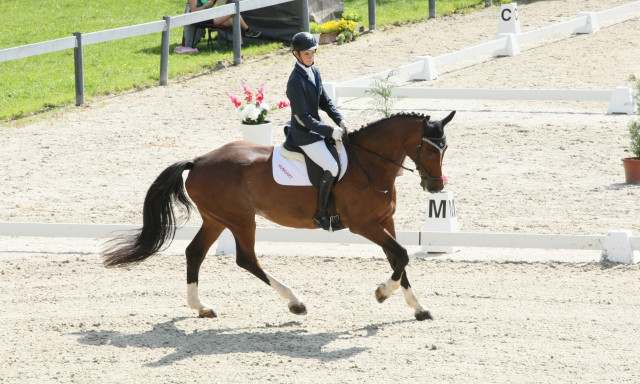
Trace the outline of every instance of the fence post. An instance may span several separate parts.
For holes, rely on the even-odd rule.
[[[301,5],[302,23],[301,28],[302,26],[302,31],[306,32],[310,32],[310,26],[309,13],[308,0],[301,0]]]
[[[375,0],[368,0],[369,26],[369,30],[372,31],[376,29],[376,7]]]
[[[166,15],[162,17],[166,24],[165,28],[162,33],[161,52],[160,75],[160,80],[159,84],[162,86],[167,85],[168,81],[168,67],[170,44],[170,29],[171,17]]]
[[[76,100],[76,106],[84,105],[84,86],[83,63],[83,52],[82,45],[81,32],[74,32],[73,34],[76,38],[76,46],[74,49],[74,66],[75,78]]]
[[[233,16],[233,41],[234,61],[234,65],[238,65],[242,63],[241,50],[241,34],[240,13],[240,9],[239,0],[234,0],[235,6],[235,13]]]
[[[429,0],[429,18],[435,18],[436,16],[436,1],[434,0]]]

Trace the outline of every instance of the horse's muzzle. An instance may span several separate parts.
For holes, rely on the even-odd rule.
[[[443,184],[442,179],[431,179],[423,178],[420,184],[424,191],[428,191],[430,193],[436,193],[441,192],[443,188]]]

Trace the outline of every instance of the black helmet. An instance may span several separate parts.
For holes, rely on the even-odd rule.
[[[318,48],[317,42],[314,37],[310,33],[306,32],[300,32],[293,36],[292,45],[292,51],[299,51],[314,50]]]

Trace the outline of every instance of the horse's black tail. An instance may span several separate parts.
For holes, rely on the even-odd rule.
[[[129,264],[141,262],[161,250],[165,242],[172,242],[176,229],[175,217],[173,211],[173,204],[176,200],[186,208],[187,219],[192,206],[186,194],[182,176],[183,171],[193,169],[194,163],[190,161],[181,161],[170,166],[161,173],[150,187],[145,198],[143,209],[143,226],[135,234],[119,236],[107,243],[107,248],[103,252],[103,262],[106,267],[124,266]]]

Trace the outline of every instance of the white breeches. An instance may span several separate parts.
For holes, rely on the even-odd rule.
[[[323,170],[330,171],[333,177],[337,177],[339,168],[337,163],[329,151],[324,141],[319,141],[314,143],[306,145],[300,147],[309,157],[314,162],[320,166]]]

